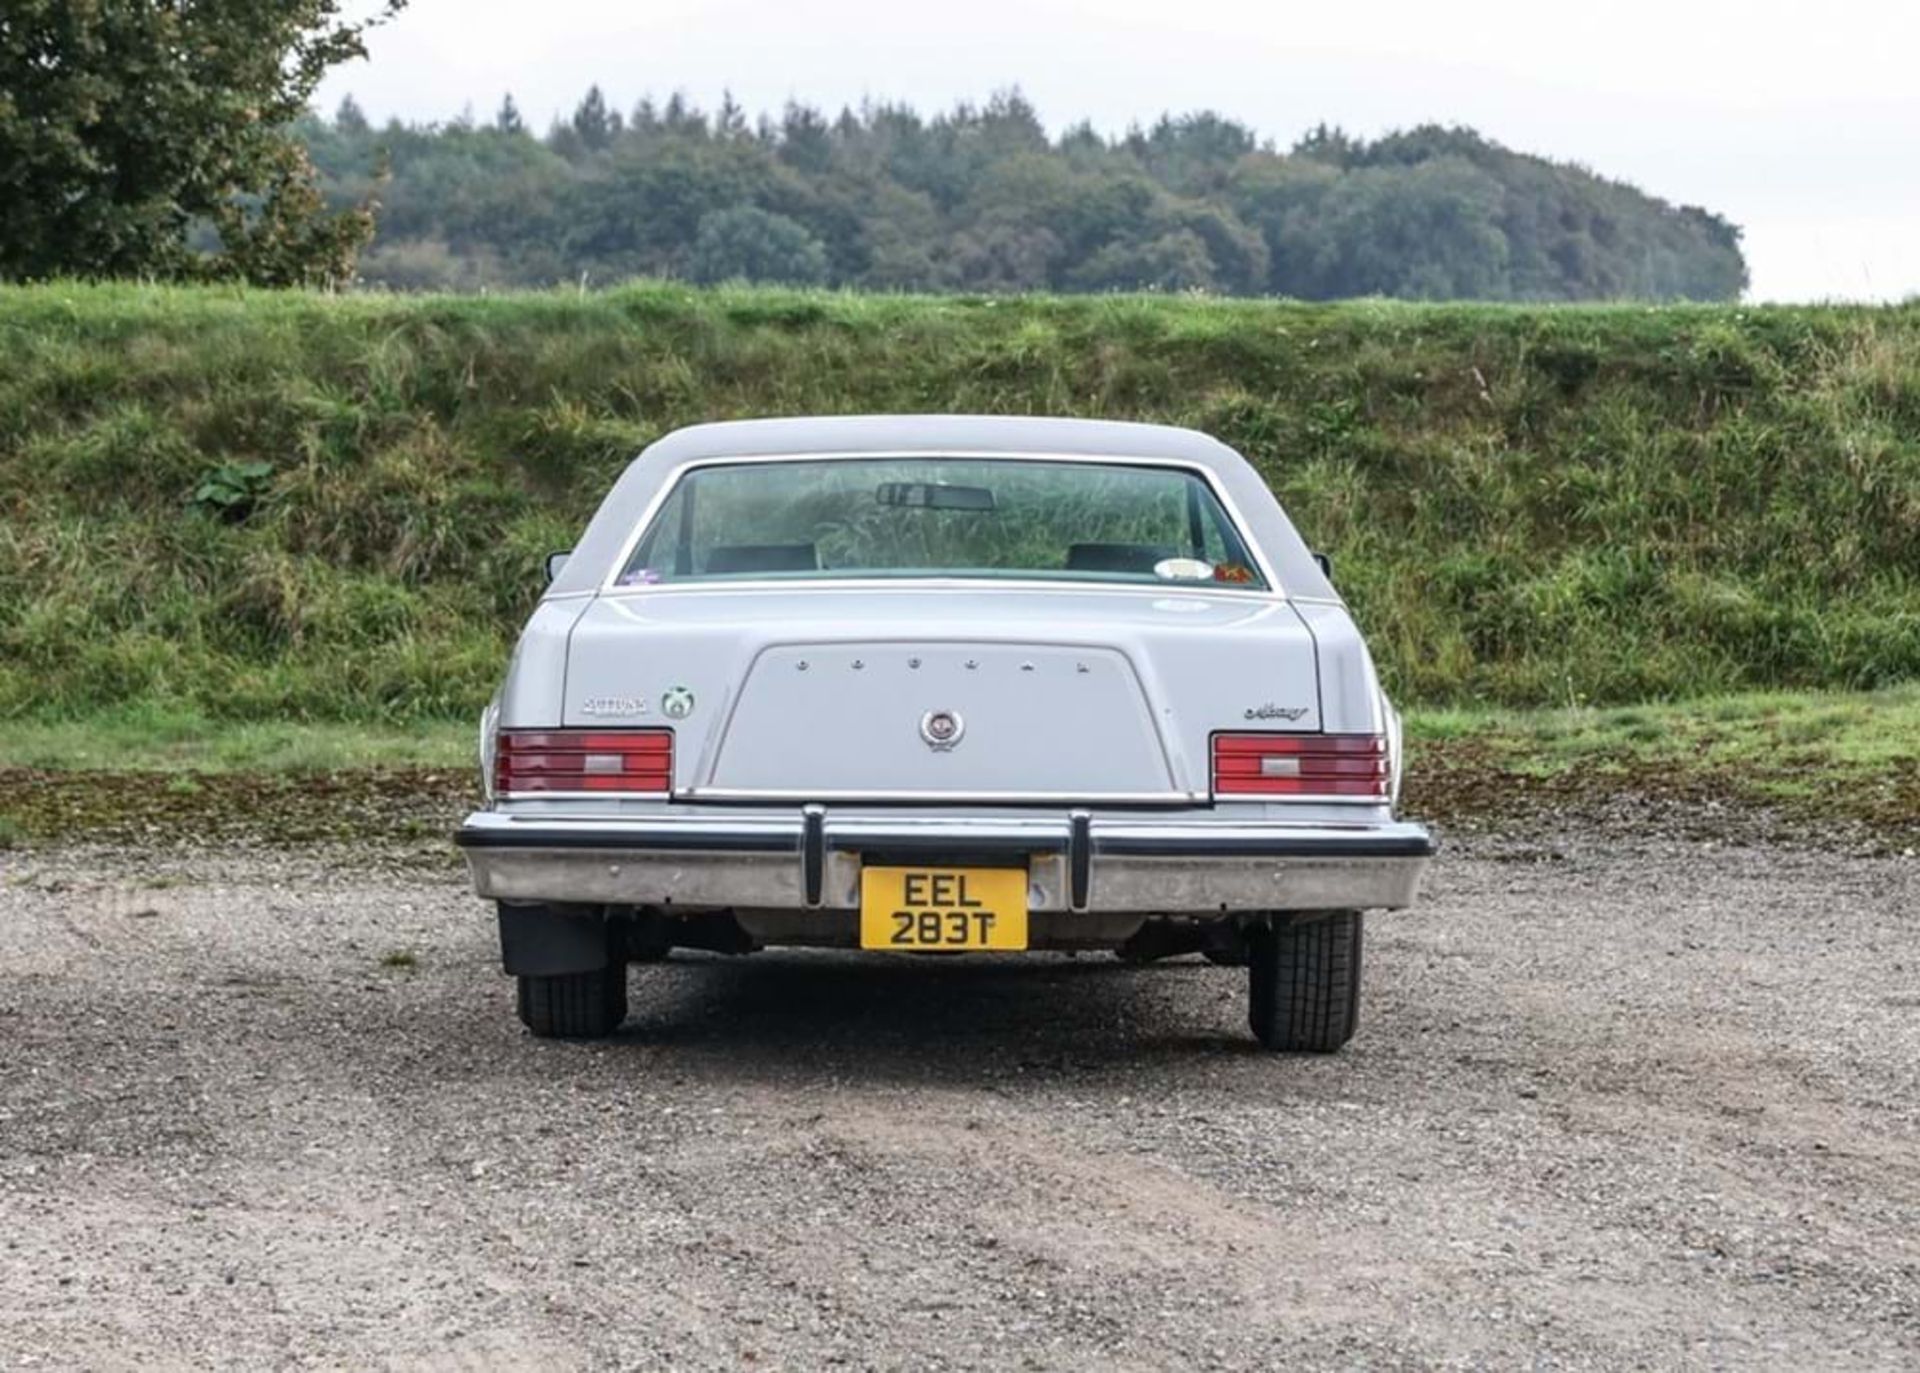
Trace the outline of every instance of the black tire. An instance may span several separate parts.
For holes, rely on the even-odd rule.
[[[1349,1042],[1358,1024],[1364,921],[1358,911],[1343,911],[1302,923],[1248,929],[1249,1025],[1261,1045],[1273,1051],[1329,1053]]]
[[[517,980],[517,1011],[522,1022],[534,1036],[542,1038],[593,1038],[609,1035],[619,1028],[628,1014],[626,965],[618,960],[601,969],[585,973],[544,976],[520,976]]]

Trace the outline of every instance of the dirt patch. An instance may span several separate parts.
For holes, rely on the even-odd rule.
[[[1867,780],[1809,770],[1801,788],[1787,795],[1762,791],[1752,776],[1722,767],[1611,756],[1548,771],[1529,766],[1526,759],[1485,740],[1423,740],[1410,767],[1401,809],[1451,830],[1510,835],[1548,836],[1581,829],[1733,843],[1810,843],[1823,848],[1899,854],[1920,848],[1920,758]]]
[[[161,850],[343,843],[395,851],[430,843],[443,851],[461,816],[481,802],[477,784],[471,772],[419,769],[194,773],[173,772],[62,771],[0,768],[0,816],[27,842],[132,845]]]

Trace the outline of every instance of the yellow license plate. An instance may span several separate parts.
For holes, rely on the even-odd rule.
[[[1027,872],[1012,868],[888,867],[864,867],[861,882],[861,945],[862,949],[907,951],[1024,950],[1028,945]]]

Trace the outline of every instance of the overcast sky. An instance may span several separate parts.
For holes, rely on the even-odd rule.
[[[530,122],[541,128],[597,81],[620,108],[679,89],[710,109],[727,88],[753,114],[798,99],[833,110],[869,98],[907,102],[927,113],[1018,85],[1054,130],[1085,117],[1108,133],[1168,111],[1219,110],[1285,146],[1321,120],[1367,136],[1423,122],[1467,124],[1514,148],[1578,162],[1673,201],[1702,204],[1743,226],[1755,300],[1900,299],[1920,293],[1920,0],[1595,0],[1364,0],[1306,5],[1280,0],[985,0],[940,5],[860,0],[414,0],[371,40],[371,60],[335,71],[318,97],[324,111],[350,90],[374,119],[450,119],[469,103],[485,119],[510,89]]]

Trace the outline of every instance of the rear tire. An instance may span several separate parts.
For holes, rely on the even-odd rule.
[[[517,980],[517,1009],[520,1020],[536,1038],[594,1038],[611,1034],[620,1027],[627,1014],[627,977],[624,962],[615,961],[603,968],[583,973],[542,976],[520,976]]]
[[[1358,1023],[1364,921],[1358,911],[1342,911],[1309,922],[1248,929],[1249,1023],[1256,1040],[1273,1051],[1329,1053],[1351,1040]]]

